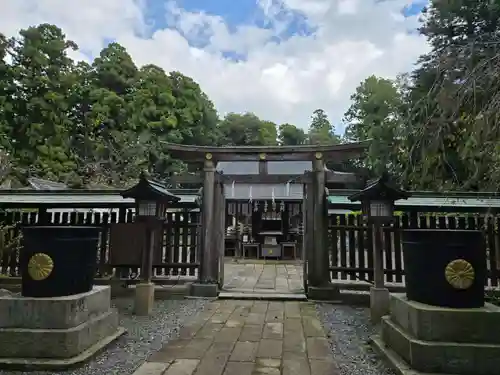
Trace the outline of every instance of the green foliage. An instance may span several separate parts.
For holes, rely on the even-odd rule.
[[[258,117],[251,113],[240,114],[230,113],[219,123],[219,130],[222,136],[222,144],[239,146],[246,145],[258,146],[277,145],[277,129],[274,123],[267,121],[261,121]]]
[[[500,121],[498,114],[500,99],[500,2],[479,0],[461,1],[443,1],[433,0],[424,12],[423,24],[419,31],[431,43],[431,52],[420,57],[417,67],[410,75],[401,77],[393,81],[376,77],[369,77],[358,87],[352,98],[353,102],[345,116],[347,140],[360,140],[370,138],[374,140],[362,164],[376,174],[387,169],[407,187],[417,190],[442,190],[497,191],[500,186]]]
[[[326,114],[323,109],[316,109],[313,113],[309,130],[308,139],[308,143],[313,144],[340,144],[340,139],[335,133],[335,129],[329,120]]]
[[[307,137],[303,129],[298,128],[294,125],[286,123],[279,126],[279,131],[278,140],[280,145],[288,146],[295,145],[301,145],[306,143]]]
[[[21,247],[22,233],[15,231],[16,227],[16,224],[5,224],[0,221],[0,259],[5,255],[17,250]],[[10,156],[4,149],[0,147],[0,186],[4,186],[3,185],[11,172],[12,164],[10,160]],[[0,214],[4,214],[4,211],[0,209]]]
[[[217,114],[212,103],[196,82],[178,72],[167,73],[157,66],[149,65],[138,68],[124,47],[117,43],[110,43],[91,64],[82,62],[76,63],[68,57],[68,51],[78,49],[77,45],[66,38],[62,30],[53,25],[43,24],[20,31],[19,36],[11,39],[0,34],[0,145],[10,155],[13,166],[9,173],[22,181],[31,176],[35,176],[67,183],[74,187],[119,187],[136,178],[141,170],[146,169],[155,177],[164,178],[167,174],[184,168],[183,164],[171,159],[162,142],[198,144],[221,144]],[[276,138],[276,131],[264,125],[261,138]]]
[[[398,173],[401,164],[397,162],[400,148],[400,120],[401,97],[396,83],[390,80],[370,76],[359,86],[351,97],[352,103],[344,116],[344,120],[347,124],[345,134],[346,141],[357,142],[371,139],[372,141],[366,154],[365,162],[374,176],[379,176],[385,171],[390,171],[394,174]]]

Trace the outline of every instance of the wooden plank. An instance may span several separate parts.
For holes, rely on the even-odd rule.
[[[340,245],[340,266],[346,269],[347,265],[347,244],[346,239],[347,233],[345,228],[346,224],[346,216],[344,215],[339,215],[339,222],[341,229],[339,229]],[[342,280],[346,280],[348,275],[344,272],[345,273],[341,273],[340,278]]]
[[[347,233],[348,244],[349,262],[349,266],[351,267],[355,267],[359,264],[356,260],[356,248],[355,233],[357,232],[357,228],[355,229],[349,230]],[[354,215],[347,215],[347,224],[353,227],[355,223],[355,219]],[[353,274],[349,274],[351,280],[357,280],[358,278]]]
[[[0,274],[7,274],[8,272],[9,266],[11,260],[12,252],[10,255],[6,250],[2,255],[0,262]],[[0,211],[0,224],[7,226],[10,226],[14,224],[14,212],[8,212]],[[3,235],[6,242],[10,241],[15,232],[13,230],[9,230],[5,229]]]
[[[182,263],[181,258],[180,260],[181,255],[180,250],[181,236],[179,224],[180,220],[180,213],[176,212],[173,216],[172,230],[173,232],[173,263]],[[179,269],[173,269],[172,272],[173,276],[177,276],[181,273]]]
[[[179,213],[179,229],[182,242],[180,247],[181,251],[181,263],[188,263],[188,255],[190,249],[188,242],[189,235],[188,231],[189,229],[188,220],[189,220],[188,216],[188,212],[184,211],[186,212]],[[181,269],[181,275],[187,276],[186,269]],[[180,219],[182,215],[182,221]]]
[[[399,283],[403,282],[403,257],[401,240],[401,219],[399,216],[395,218],[394,225],[393,240],[394,258],[395,282]]]
[[[349,267],[330,267],[330,270],[334,272],[339,272],[349,274],[351,274],[368,273],[368,274],[373,273],[373,268],[368,268],[353,267],[355,268]],[[398,271],[393,269],[385,269],[384,271],[384,275],[396,275]]]
[[[168,212],[166,215],[166,220],[164,224],[165,241],[165,245],[164,247],[165,251],[164,255],[165,263],[175,263],[179,262],[174,258],[174,245],[173,240],[175,235],[173,227],[173,221],[174,213]],[[165,268],[161,271],[167,276],[172,276],[172,268]]]
[[[500,231],[498,228],[500,228],[500,217],[496,217],[494,221],[495,223],[494,228],[494,246],[495,260],[494,269],[495,275],[494,279],[497,280],[500,278]],[[497,229],[495,230],[496,227]]]
[[[383,240],[382,242],[383,246],[382,253],[384,254],[383,265],[384,270],[393,270],[394,264],[393,265],[394,251],[392,233],[389,231],[383,231]],[[395,282],[392,274],[386,276],[385,282]]]
[[[366,227],[363,222],[363,215],[356,215],[356,225],[358,229],[357,232],[357,238],[356,249],[358,260],[358,266],[361,270],[366,267],[366,263],[365,238],[367,232]],[[360,271],[358,274],[360,280],[365,280],[369,277],[366,272]]]
[[[196,263],[196,252],[197,242],[198,234],[197,236],[198,227],[199,213],[191,212],[189,215],[189,225],[188,229],[189,233],[189,248],[190,252],[189,259],[189,263],[194,264]],[[189,268],[189,276],[195,276],[196,268]]]
[[[331,253],[331,258],[330,267],[336,267],[339,265],[338,262],[339,261],[338,230],[334,227],[339,219],[339,215],[333,214],[335,215],[329,215],[329,230],[331,237],[331,247],[330,245]],[[332,279],[339,279],[339,274],[333,271],[332,275]]]

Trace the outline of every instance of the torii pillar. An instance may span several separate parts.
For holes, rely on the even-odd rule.
[[[192,284],[191,294],[200,297],[217,297],[218,293],[218,279],[219,281],[218,268],[219,257],[218,254],[218,246],[220,242],[216,237],[219,234],[216,215],[220,212],[217,204],[220,200],[216,195],[216,181],[215,177],[216,173],[216,167],[210,152],[205,155],[204,168],[204,179],[202,192],[201,223],[201,242],[198,247],[198,256],[200,264],[198,282]]]

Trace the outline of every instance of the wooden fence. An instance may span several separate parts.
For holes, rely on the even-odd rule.
[[[128,248],[114,246],[114,252],[130,252],[130,245],[135,243],[130,236],[130,230],[135,224],[133,224],[134,214],[133,210],[123,208],[107,212],[51,212],[40,215],[36,212],[0,211],[0,224],[6,225],[18,223],[8,234],[11,238],[17,236],[22,225],[77,225],[100,226],[102,229],[97,251],[96,276],[101,277],[112,274],[116,277],[123,279],[135,279],[139,275],[140,260],[129,264],[120,264],[112,260],[118,258],[111,253],[112,242],[122,239],[121,243],[128,244]],[[168,212],[161,229],[162,234],[159,249],[154,256],[154,278],[196,278],[198,274],[199,263],[196,249],[199,241],[199,212],[186,212]],[[0,260],[0,274],[5,276],[20,277],[19,260],[20,249],[15,251],[6,252]],[[127,231],[117,230],[128,224]]]
[[[383,241],[385,282],[404,285],[405,278],[400,229],[409,228],[436,228],[485,230],[488,259],[488,277],[487,286],[495,287],[499,286],[500,269],[500,217],[487,217],[476,214],[467,214],[453,215],[411,212],[397,217],[392,227],[386,228]],[[122,224],[129,224],[133,222],[134,214],[132,209],[121,208],[105,212],[99,211],[77,212],[51,212],[40,215],[36,212],[0,211],[0,223],[6,224],[83,225],[101,226],[102,230],[98,248],[97,276],[104,276],[114,270],[114,277],[131,280],[136,278],[139,273],[140,262],[125,264],[113,261],[110,243],[112,232]],[[329,248],[331,279],[349,281],[373,281],[373,246],[370,228],[363,224],[361,216],[353,214],[330,214],[329,219]],[[154,257],[154,274],[156,279],[193,279],[198,276],[199,260],[197,251],[200,231],[200,212],[185,210],[180,212],[169,212],[163,225],[160,250]],[[0,275],[19,277],[19,250],[4,254],[0,261]],[[126,239],[131,237],[126,235],[129,226],[116,235]],[[19,230],[14,228],[13,235]]]
[[[473,214],[450,215],[442,214],[414,212],[398,216],[392,226],[385,228],[383,239],[383,260],[385,281],[389,283],[404,284],[405,278],[401,236],[401,229],[455,229],[476,230],[481,229],[485,231],[487,251],[487,259],[488,277],[486,286],[497,287],[500,274],[500,237],[498,229],[500,225],[500,217],[488,217],[483,215]],[[363,224],[361,215],[349,214],[329,215],[329,248],[331,280],[373,281],[373,243],[371,229]]]

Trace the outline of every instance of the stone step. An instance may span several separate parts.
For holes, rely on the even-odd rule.
[[[223,290],[224,292],[237,293],[246,293],[269,294],[304,294],[304,290],[302,289],[294,290],[280,289],[272,288],[268,289],[258,288],[238,288],[224,287]]]
[[[219,293],[218,299],[223,299],[246,300],[256,300],[295,301],[307,301],[307,296],[304,294],[280,293],[273,292],[268,293],[268,292],[263,293],[257,292],[231,292],[223,291]]]

